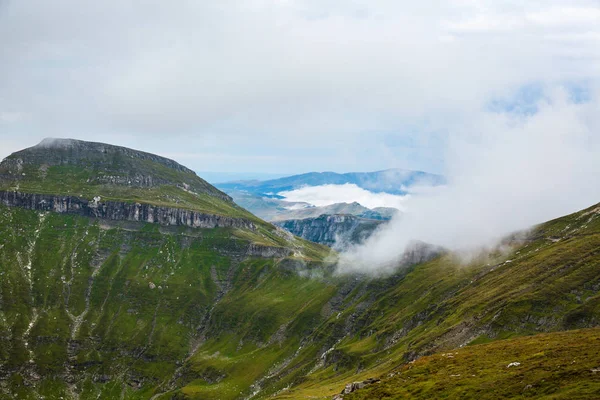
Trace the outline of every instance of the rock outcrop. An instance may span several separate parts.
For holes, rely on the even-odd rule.
[[[363,381],[354,382],[347,384],[340,394],[335,395],[332,400],[342,400],[345,394],[350,394],[369,385],[380,382],[380,379],[376,378],[370,378]]]
[[[159,206],[148,204],[113,201],[103,201],[97,197],[90,201],[79,197],[24,193],[16,191],[0,191],[0,202],[6,206],[17,207],[39,211],[47,211],[84,216],[95,218],[111,220],[133,221],[153,223],[164,225],[185,226],[195,228],[214,228],[219,227],[255,230],[256,226],[253,222],[246,219],[207,214],[196,211],[184,209]]]
[[[385,223],[385,221],[374,220],[361,218],[351,215],[341,215],[322,215],[316,218],[296,219],[277,222],[273,223],[277,225],[293,234],[314,242],[330,246],[340,250],[352,244],[360,243],[370,236],[378,227]]]

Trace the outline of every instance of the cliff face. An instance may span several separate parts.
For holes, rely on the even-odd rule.
[[[360,243],[370,236],[375,230],[385,222],[376,220],[365,219],[349,215],[322,215],[316,218],[297,219],[275,222],[275,224],[295,235],[314,242],[327,245],[341,250],[351,244]]]
[[[215,228],[219,227],[255,230],[256,226],[253,222],[240,218],[235,218],[217,215],[205,214],[190,210],[145,204],[114,201],[103,201],[98,197],[91,201],[73,196],[58,196],[4,191],[0,191],[0,201],[5,205],[11,207],[19,207],[31,210],[46,211],[112,220],[133,221],[153,223],[164,225],[185,226],[195,228]]]

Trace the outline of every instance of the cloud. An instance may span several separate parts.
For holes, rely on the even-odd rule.
[[[315,206],[325,206],[338,203],[350,203],[357,202],[367,208],[384,207],[390,207],[402,210],[404,201],[409,196],[401,196],[384,193],[374,193],[361,188],[354,184],[345,184],[341,185],[327,184],[329,185],[312,186],[308,186],[290,191],[286,191],[278,193],[288,201],[293,202],[302,202],[311,204]]]
[[[600,187],[596,179],[600,169],[600,91],[594,91],[589,102],[575,102],[566,90],[552,90],[537,105],[538,110],[534,115],[523,114],[483,112],[460,129],[456,128],[447,148],[448,170],[448,185],[410,196],[404,204],[405,212],[369,239],[364,245],[356,247],[343,254],[340,263],[342,270],[354,270],[380,272],[393,269],[406,246],[415,239],[457,250],[468,251],[480,246],[492,245],[504,235],[590,206],[600,201]]]
[[[534,0],[523,3],[496,0],[439,2],[306,0],[290,1],[271,0],[202,2],[184,1],[174,4],[157,1],[139,2],[110,0],[91,4],[70,0],[0,1],[0,46],[4,51],[0,67],[0,112],[20,112],[28,118],[0,125],[0,140],[19,135],[23,147],[48,136],[81,138],[112,142],[155,152],[178,154],[192,152],[225,156],[188,158],[190,166],[198,170],[236,171],[256,168],[252,160],[234,157],[242,153],[274,156],[273,160],[261,160],[260,170],[373,170],[397,167],[443,172],[442,152],[450,124],[470,119],[494,98],[506,96],[531,83],[597,82],[600,70],[598,8],[597,1]],[[386,143],[392,135],[398,145],[390,146]]]

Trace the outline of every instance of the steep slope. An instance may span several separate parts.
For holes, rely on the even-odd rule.
[[[175,162],[125,148],[68,140],[43,144],[8,157],[0,166],[4,191],[0,213],[0,398],[147,398],[200,378],[214,383],[223,379],[210,368],[188,369],[186,361],[202,353],[219,339],[237,334],[236,350],[240,359],[267,344],[283,324],[294,324],[300,332],[310,330],[318,314],[310,305],[323,303],[332,293],[331,285],[307,278],[311,271],[327,269],[322,260],[329,254],[329,249],[301,240],[264,222],[235,205],[230,199]],[[235,388],[235,396],[249,392],[255,376],[247,375]],[[256,368],[256,375],[265,374],[271,362]],[[287,341],[277,339],[276,343],[292,344],[300,333],[295,333]],[[217,221],[213,224],[198,223],[196,216]],[[285,290],[289,296],[284,303],[276,297]],[[267,360],[274,362],[287,354],[283,351]],[[308,299],[300,295],[306,291],[317,294]]]
[[[67,215],[1,207],[0,272],[2,279],[0,285],[0,380],[9,384],[3,391],[9,397],[28,398],[36,393],[54,398],[79,394],[84,398],[100,395],[104,398],[149,398],[157,385],[169,382],[182,362],[195,352],[204,349],[211,340],[231,332],[239,333],[240,354],[269,340],[281,324],[299,319],[298,326],[306,330],[312,310],[303,311],[306,301],[299,294],[311,287],[325,295],[329,292],[325,283],[300,278],[291,272],[292,268],[311,270],[310,246],[291,248],[262,246],[238,237],[234,231],[225,228],[205,229],[175,228],[145,223],[121,223]],[[216,309],[219,304],[228,302],[226,293],[240,300],[248,280],[263,282],[264,288],[255,292],[259,302],[250,297],[244,312],[239,308],[231,310],[232,315],[220,315],[227,307]],[[285,310],[269,307],[268,299],[275,289],[289,292],[290,297]],[[285,262],[287,255],[303,249],[304,259]],[[188,378],[202,377],[203,371],[186,374]]]
[[[497,251],[477,257],[466,264],[454,255],[448,254],[431,261],[405,269],[400,273],[387,278],[373,280],[354,289],[355,297],[323,325],[311,339],[327,337],[328,346],[321,347],[320,363],[314,363],[298,383],[276,398],[325,398],[340,392],[348,382],[358,381],[392,372],[400,365],[431,353],[518,336],[598,326],[600,318],[600,204],[586,210],[543,224],[526,234],[515,236]]]
[[[390,374],[381,381],[344,396],[345,400],[354,400],[454,398],[467,399],[530,398],[537,399],[595,399],[600,397],[600,329],[588,329],[537,335],[462,348],[455,351],[427,356],[406,365]]]
[[[54,161],[53,148],[42,150],[49,153],[48,169],[42,156],[34,162],[26,150],[2,163],[5,195],[0,206],[0,398],[57,398],[158,399],[327,398],[338,393],[350,382],[398,372],[398,367],[435,353],[488,342],[499,361],[507,352],[498,340],[526,335],[598,326],[600,319],[600,205],[551,221],[508,239],[497,249],[472,256],[468,262],[451,253],[418,243],[406,253],[396,272],[387,276],[339,275],[328,261],[329,249],[300,239],[254,217],[214,190],[164,162],[145,158],[128,149],[117,152],[132,164],[119,172],[129,179],[104,180],[103,170],[113,175],[120,167],[95,161],[98,143],[76,157],[61,156]],[[247,222],[241,225],[195,224],[189,214]],[[153,177],[151,186],[130,183],[129,176]],[[149,208],[176,213],[155,219]],[[577,375],[578,385],[592,385],[592,378]],[[574,388],[566,384],[556,388],[555,395]],[[581,351],[595,351],[600,347],[592,344]],[[545,342],[531,340],[532,347]],[[595,334],[581,333],[591,340]]]
[[[336,214],[334,215],[322,215],[316,218],[294,219],[275,222],[276,225],[286,230],[295,235],[311,241],[339,249],[343,249],[350,245],[361,243],[365,240],[380,226],[385,222],[381,220],[366,219],[353,216],[353,215]]]

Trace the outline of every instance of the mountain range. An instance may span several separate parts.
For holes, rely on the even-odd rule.
[[[446,249],[415,241],[390,274],[342,273],[337,266],[337,253],[328,248],[299,238],[249,213],[225,194],[173,160],[121,147],[74,140],[47,140],[36,146],[13,154],[0,163],[0,399],[24,398],[71,399],[293,399],[506,398],[510,397],[595,399],[600,392],[600,263],[600,203],[509,236],[496,247],[465,258]]]
[[[329,189],[335,191],[338,185],[354,185],[371,193],[385,193],[398,196],[407,194],[411,186],[418,185],[436,186],[444,184],[445,180],[442,176],[419,171],[390,169],[382,171],[359,173],[314,172],[264,181],[238,181],[215,184],[216,186],[232,197],[236,203],[263,219],[272,222],[294,234],[311,241],[341,248],[363,241],[384,221],[391,219],[399,210],[392,207],[378,207],[368,208],[357,202],[341,202],[318,206],[309,202],[291,201],[284,196],[288,191],[330,184]]]
[[[289,191],[307,186],[334,185],[353,184],[368,191],[376,193],[382,192],[400,195],[406,194],[409,187],[416,185],[425,185],[430,186],[441,185],[446,182],[443,176],[425,172],[400,169],[390,169],[374,172],[356,172],[346,173],[324,172],[313,172],[264,181],[254,180],[244,180],[214,184],[216,187],[224,191],[237,190],[264,196],[278,198],[277,193]]]

